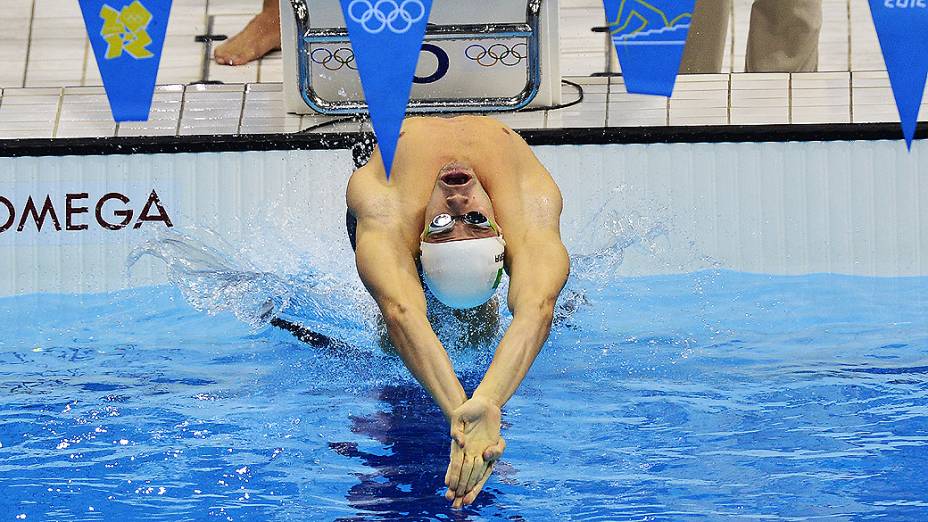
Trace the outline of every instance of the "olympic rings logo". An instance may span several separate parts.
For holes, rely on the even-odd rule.
[[[491,67],[501,63],[505,66],[511,67],[520,64],[527,56],[527,45],[523,43],[517,44],[511,47],[501,43],[497,43],[487,48],[478,44],[471,45],[465,51],[465,56],[469,59],[484,67]]]
[[[404,0],[400,3],[396,0],[378,0],[374,3],[370,0],[354,0],[348,6],[347,13],[351,20],[359,24],[370,34],[377,34],[387,29],[396,34],[402,34],[408,32],[416,23],[421,21],[426,15],[426,8],[421,0]]]
[[[320,47],[311,52],[310,57],[313,62],[322,66],[331,71],[337,71],[346,67],[352,70],[357,70],[354,52],[349,48],[343,47],[333,51],[329,49]]]

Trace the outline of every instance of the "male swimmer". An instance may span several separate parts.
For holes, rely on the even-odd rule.
[[[409,118],[404,124],[391,176],[387,181],[378,150],[367,164],[352,175],[347,189],[348,227],[360,278],[379,306],[392,343],[409,370],[435,400],[449,422],[452,440],[450,460],[445,479],[446,497],[456,508],[473,502],[485,484],[506,445],[500,433],[501,409],[523,380],[550,331],[555,303],[569,275],[569,257],[558,232],[562,201],[558,187],[521,137],[504,125],[490,118],[464,116],[453,118]],[[509,276],[508,307],[514,316],[481,383],[469,399],[427,317],[424,285],[437,300],[457,310],[489,306],[505,269]]]

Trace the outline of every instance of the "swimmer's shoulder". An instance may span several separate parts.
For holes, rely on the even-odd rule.
[[[367,164],[359,168],[350,176],[346,192],[346,200],[349,211],[358,218],[367,213],[372,201],[380,198],[382,190],[377,176],[386,177],[382,173],[383,169],[379,161],[374,162],[373,158]],[[380,174],[376,171],[380,170]]]
[[[346,201],[349,212],[360,221],[371,218],[383,223],[390,222],[401,222],[407,213],[403,207],[403,190],[397,190],[397,184],[388,182],[379,155],[375,155],[367,164],[354,172],[349,180],[346,192]]]

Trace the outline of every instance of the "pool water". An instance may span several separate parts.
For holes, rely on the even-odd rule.
[[[376,346],[377,324],[368,297],[353,291],[333,302],[295,295],[271,304],[330,335],[346,339],[350,350],[320,350],[302,344],[287,333],[242,320],[243,311],[206,307],[173,285],[89,296],[24,296],[0,299],[0,520],[259,520],[709,520],[740,519],[928,520],[928,278],[884,279],[826,275],[787,277],[708,271],[674,276],[572,280],[562,300],[553,334],[521,388],[503,411],[508,450],[475,505],[455,512],[441,496],[449,443],[442,415],[397,359]],[[450,350],[466,388],[473,389],[490,359],[492,346],[456,347]]]

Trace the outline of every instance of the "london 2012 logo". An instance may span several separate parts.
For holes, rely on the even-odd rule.
[[[403,34],[409,31],[412,27],[426,16],[426,6],[419,0],[404,0],[400,2],[393,0],[378,0],[374,2],[370,0],[353,0],[349,5],[347,12],[349,17],[355,22],[359,24],[370,34],[378,34],[387,29],[396,34]]]
[[[140,2],[137,0],[129,5],[117,10],[108,5],[103,5],[99,14],[104,22],[100,34],[107,44],[105,59],[110,60],[121,57],[124,52],[135,59],[146,59],[151,58],[155,55],[147,48],[153,41],[147,31],[153,17],[152,13]]]

